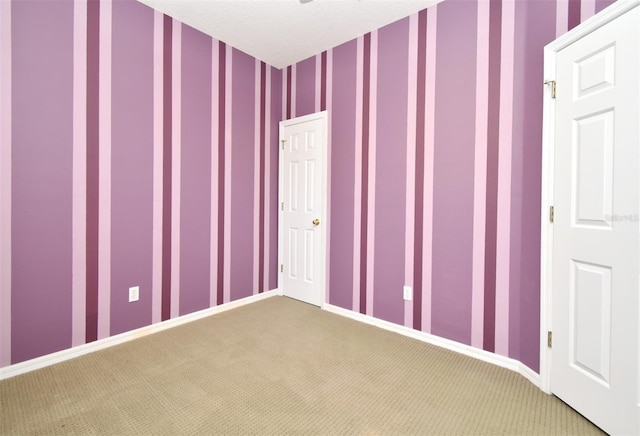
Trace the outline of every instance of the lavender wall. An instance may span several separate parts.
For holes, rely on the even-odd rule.
[[[486,1],[450,0],[279,71],[132,0],[14,1],[0,3],[1,67],[0,153],[12,163],[3,162],[0,239],[3,243],[0,271],[11,273],[0,280],[0,367],[15,363],[277,287],[277,224],[278,124],[288,109],[294,117],[328,108],[331,125],[331,200],[329,303],[518,359],[536,371],[539,365],[539,227],[542,46],[610,4],[612,0]],[[127,287],[140,284],[140,302],[127,302]],[[404,284],[414,286],[414,302],[402,301]]]
[[[73,7],[71,2],[60,4],[43,1],[39,2],[15,2],[11,10],[13,23],[12,44],[13,55],[12,64],[12,202],[0,205],[3,212],[12,214],[11,290],[2,288],[2,292],[11,292],[12,341],[10,345],[3,342],[0,352],[12,354],[16,362],[71,347],[72,249],[71,232],[72,184],[73,54]]]
[[[134,1],[13,1],[2,4],[2,24],[11,24],[11,32],[0,29],[12,52],[2,52],[2,66],[12,73],[10,113],[2,112],[1,125],[11,121],[11,138],[3,139],[2,150],[11,150],[11,175],[4,183],[11,185],[11,196],[1,196],[0,210],[11,215],[11,227],[3,227],[2,242],[11,241],[11,258],[2,257],[2,271],[10,264],[11,281],[2,280],[1,301],[11,301],[11,307],[1,306],[0,366],[5,366],[216,305],[277,287],[277,136],[282,107],[282,72]],[[140,301],[128,303],[128,287],[140,285]],[[217,238],[228,229],[230,238]],[[221,255],[230,250],[231,259]]]
[[[539,208],[540,204],[543,46],[608,5],[612,0],[529,1],[497,0],[482,2],[447,0],[438,5],[297,64],[282,73],[294,76],[290,92],[283,88],[286,106],[292,108],[291,116],[301,116],[317,110],[317,96],[309,82],[332,96],[328,105],[331,128],[331,209],[329,303],[520,360],[535,371],[539,371]],[[330,89],[320,80],[313,65],[326,56],[329,60]],[[409,303],[402,301],[402,285],[414,286],[414,301]]]

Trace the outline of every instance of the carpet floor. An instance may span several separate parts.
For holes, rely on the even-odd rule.
[[[515,372],[333,314],[285,297],[274,297],[0,382],[0,435],[80,434],[85,435],[172,435],[176,434],[345,435],[578,435],[603,434],[599,429],[554,396],[548,396]]]

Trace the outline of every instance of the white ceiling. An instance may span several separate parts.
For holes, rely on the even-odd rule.
[[[140,0],[141,2],[201,31],[277,68],[283,68],[426,8],[443,0],[231,0]]]

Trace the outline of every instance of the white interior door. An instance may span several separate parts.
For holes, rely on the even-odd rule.
[[[319,113],[280,122],[280,211],[280,266],[280,283],[284,295],[321,307],[324,301],[326,229],[325,207],[326,201],[326,152],[327,112]]]
[[[556,76],[557,82],[554,187],[555,222],[553,226],[552,303],[553,342],[551,372],[551,391],[609,434],[640,434],[639,339],[639,219],[640,77],[640,8],[637,7],[558,52],[556,59]]]

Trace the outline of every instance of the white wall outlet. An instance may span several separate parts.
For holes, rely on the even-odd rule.
[[[139,286],[129,287],[129,302],[134,302],[139,300]]]
[[[404,286],[403,289],[403,296],[404,300],[408,301],[412,301],[412,287],[408,286]]]

